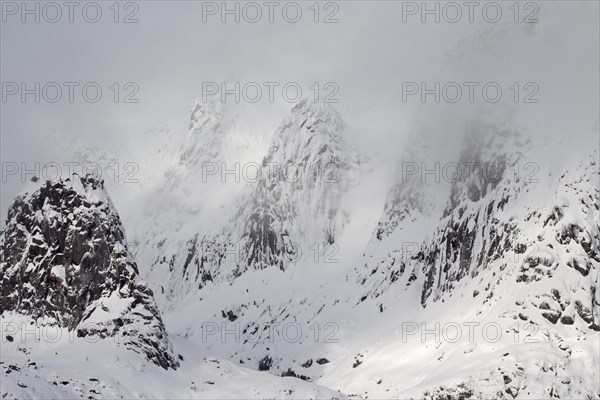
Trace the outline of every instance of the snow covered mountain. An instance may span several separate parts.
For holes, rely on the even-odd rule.
[[[23,398],[131,398],[148,397],[152,398],[243,397],[305,398],[310,397],[342,398],[341,394],[315,385],[290,378],[279,378],[241,368],[231,363],[204,356],[195,345],[177,338],[174,346],[166,330],[150,289],[140,281],[137,265],[130,254],[119,216],[100,181],[90,176],[81,177],[75,174],[69,179],[31,184],[28,190],[18,197],[10,209],[6,227],[0,238],[2,296],[0,306],[2,329],[2,397],[10,399]]]
[[[7,225],[1,237],[0,250],[2,277],[2,296],[0,303],[0,312],[27,315],[48,325],[54,324],[77,332],[78,337],[94,336],[102,338],[123,337],[125,346],[145,355],[153,362],[166,369],[178,367],[178,360],[174,354],[151,290],[139,280],[137,266],[129,254],[124,231],[118,214],[103,187],[103,182],[89,176],[83,177],[74,174],[71,179],[47,182],[34,191],[18,197],[9,211]]]
[[[368,399],[485,400],[600,399],[600,74],[600,1],[404,2],[400,1],[288,2],[183,2],[176,8],[165,2],[98,2],[79,24],[51,4],[33,8],[25,2],[3,2],[1,72],[16,82],[2,81],[0,231],[0,399]]]
[[[349,231],[365,230],[354,224],[359,213],[345,210],[356,190],[365,191],[370,167],[342,143],[343,121],[334,109],[300,103],[280,126],[261,165],[292,166],[293,180],[276,168],[250,183],[231,204],[234,215],[219,233],[194,234],[184,247],[154,264],[148,275],[160,293],[171,329],[202,347],[207,353],[277,375],[294,376],[328,386],[350,395],[440,397],[459,398],[470,394],[483,397],[584,396],[599,392],[595,380],[580,372],[597,364],[597,289],[598,218],[597,152],[549,165],[543,154],[554,151],[551,145],[535,145],[526,133],[508,125],[496,125],[482,118],[471,121],[448,145],[426,126],[418,126],[400,156],[398,180],[389,191],[383,213],[356,253],[356,242],[344,240]],[[384,368],[386,358],[420,346],[429,349],[417,368],[407,358]],[[422,338],[423,331],[455,328],[463,327],[458,341]],[[315,181],[312,165],[335,164],[336,179],[328,182]],[[467,353],[474,360],[471,368],[457,372],[455,367]],[[488,340],[490,328],[502,333],[497,341]],[[158,266],[167,263],[170,273],[167,281]],[[523,359],[516,348],[536,355]],[[471,338],[469,329],[478,326],[477,339]],[[189,314],[204,315],[200,320],[188,320]],[[544,362],[533,361],[544,353]],[[398,385],[398,379],[412,383]]]
[[[158,249],[163,249],[151,264],[151,271],[148,276],[149,281],[161,282],[159,297],[164,293],[168,299],[180,298],[191,290],[200,289],[208,283],[232,282],[246,271],[276,267],[283,271],[310,255],[313,248],[319,258],[334,244],[343,230],[349,216],[342,206],[342,195],[358,182],[368,163],[365,158],[346,146],[342,140],[343,123],[340,116],[332,107],[312,104],[304,100],[296,105],[274,134],[271,145],[261,163],[250,163],[243,165],[247,172],[231,176],[221,175],[224,179],[215,183],[224,186],[242,181],[244,187],[226,205],[233,210],[221,231],[212,232],[200,226],[186,241],[165,239],[155,244]],[[206,114],[200,106],[195,107],[191,117],[195,132],[201,141],[211,141],[204,148],[215,148],[214,141],[202,137],[212,138],[220,123],[213,122],[218,115]],[[197,163],[188,173],[201,175]],[[166,269],[170,275],[164,286]],[[199,115],[203,115],[202,124],[198,123]],[[205,160],[214,159],[198,157]]]
[[[397,174],[385,196],[369,196],[375,163],[352,150],[344,140],[345,124],[336,109],[304,102],[298,103],[276,131],[262,163],[251,164],[257,173],[203,184],[202,188],[230,193],[223,201],[223,215],[165,212],[176,220],[161,227],[160,218],[147,220],[136,262],[131,255],[120,220],[100,181],[88,176],[36,185],[14,203],[1,239],[3,348],[7,355],[3,370],[10,396],[68,396],[86,393],[95,396],[206,397],[293,397],[508,398],[592,398],[600,395],[600,386],[591,371],[598,366],[599,305],[598,286],[600,231],[598,152],[591,150],[550,162],[543,156],[555,152],[557,144],[536,142],[526,131],[510,124],[497,125],[480,116],[459,127],[447,143],[433,125],[417,124],[398,158]],[[227,147],[220,113],[197,104],[191,110],[191,147],[181,147],[175,169],[166,166],[165,188],[145,208],[164,196],[183,197],[204,166],[217,158],[232,162],[217,149]],[[60,341],[14,345],[22,323],[37,327],[56,326],[62,334]],[[112,366],[106,370],[91,366],[81,371],[64,367],[54,353],[85,364],[91,357]],[[144,374],[135,374],[127,365],[141,363]],[[149,376],[158,384],[146,388],[139,380]],[[239,382],[239,391],[227,389],[231,380]],[[139,274],[147,278],[152,291],[140,282]],[[211,207],[198,197],[199,210]],[[105,338],[92,346],[89,338]],[[262,381],[252,392],[247,387]]]
[[[398,301],[422,311],[403,313],[408,323],[400,329],[424,338],[444,336],[444,328],[454,332],[441,341],[434,340],[436,350],[428,362],[424,352],[419,363],[437,369],[440,388],[426,387],[421,382],[408,392],[428,396],[519,398],[540,397],[581,398],[598,396],[599,385],[596,377],[580,372],[598,365],[598,281],[600,234],[598,152],[593,150],[570,162],[559,162],[558,170],[548,171],[548,163],[534,157],[533,145],[526,135],[512,129],[498,127],[477,121],[467,130],[459,157],[452,165],[452,174],[410,174],[412,182],[420,180],[421,185],[398,184],[388,198],[385,211],[364,262],[349,275],[362,287],[358,300],[389,314]],[[461,356],[464,361],[484,354],[490,363],[477,362],[477,371],[457,373],[445,368],[454,368]],[[445,181],[437,197],[420,201],[427,179]],[[470,328],[492,326],[500,334],[488,335],[484,329],[477,340],[472,340]],[[430,225],[422,235],[415,235],[428,221]],[[554,152],[549,146],[540,151]],[[443,370],[447,378],[440,379]]]

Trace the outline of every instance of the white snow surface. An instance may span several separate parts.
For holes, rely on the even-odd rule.
[[[170,129],[154,131],[140,155],[139,185],[116,187],[129,211],[124,220],[141,277],[151,286],[174,350],[182,358],[178,370],[164,370],[123,346],[118,337],[93,342],[59,330],[60,340],[53,341],[55,326],[37,343],[24,327],[44,332],[44,321],[30,321],[25,315],[2,314],[2,398],[372,398],[591,399],[600,397],[600,181],[597,120],[576,120],[576,135],[553,121],[571,119],[532,105],[526,113],[510,104],[449,110],[424,105],[416,111],[402,146],[385,154],[363,153],[346,140],[346,133],[370,126],[327,106],[299,102],[271,135],[245,131],[235,112],[225,106],[193,100],[189,124],[182,138]],[[512,31],[500,25],[459,41],[446,55],[440,73],[486,71],[486,53],[507,51],[502,44],[541,36],[550,50],[568,28],[541,25]],[[335,180],[311,185],[268,177],[251,182],[221,174],[221,169],[267,162],[292,163],[305,173],[314,165],[334,161]],[[406,174],[407,165],[430,168],[464,161],[503,167],[498,179],[487,180],[479,170],[457,182],[432,175]],[[265,265],[248,261],[258,239],[251,235],[258,214],[272,216],[268,231],[276,236],[281,264]],[[104,191],[85,192],[87,199],[113,205]],[[465,152],[471,134],[483,141]],[[80,152],[81,159],[92,157],[95,149]],[[216,166],[218,173],[205,175],[208,167]],[[112,154],[95,157],[110,160]],[[101,321],[108,316],[91,315]]]

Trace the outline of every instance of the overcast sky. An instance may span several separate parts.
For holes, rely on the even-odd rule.
[[[313,95],[309,86],[318,81],[322,96],[329,92],[322,87],[330,81],[338,88],[336,106],[347,121],[349,139],[359,147],[373,147],[392,153],[410,128],[414,114],[420,108],[417,101],[402,102],[402,82],[440,81],[445,82],[500,82],[507,98],[513,95],[508,89],[512,82],[537,82],[540,103],[514,106],[523,119],[547,131],[597,140],[599,135],[589,136],[598,126],[599,14],[597,1],[536,2],[536,8],[520,9],[517,24],[510,2],[501,2],[502,18],[496,23],[484,20],[495,15],[493,9],[484,17],[481,8],[475,9],[471,24],[466,7],[457,24],[443,20],[456,16],[449,8],[437,24],[430,15],[424,24],[418,9],[415,15],[400,2],[382,1],[341,1],[319,4],[319,23],[314,23],[314,2],[299,2],[303,15],[297,23],[285,21],[282,2],[274,10],[274,23],[268,22],[268,7],[261,6],[262,17],[257,23],[235,22],[230,14],[224,24],[218,14],[202,13],[221,6],[221,2],[167,1],[145,1],[122,4],[116,24],[112,2],[100,2],[102,16],[96,24],[84,20],[81,7],[74,9],[74,22],[70,24],[66,7],[57,23],[47,23],[43,17],[54,18],[55,11],[48,8],[37,24],[30,15],[24,24],[19,9],[7,7],[6,3],[22,6],[19,2],[3,2],[1,33],[1,79],[5,96],[8,83],[48,83],[79,82],[71,104],[65,86],[62,98],[54,105],[43,98],[36,104],[30,94],[22,104],[19,93],[3,98],[1,117],[1,157],[3,163],[65,162],[74,146],[93,145],[109,149],[124,148],[132,159],[143,143],[146,131],[166,126],[182,136],[186,131],[191,100],[202,95],[202,82],[280,82],[298,82],[307,98]],[[276,89],[273,104],[266,100],[266,91],[258,104],[246,104],[241,113],[243,129],[271,134],[292,106]],[[8,205],[24,184],[13,176],[3,179],[0,210],[3,225]],[[104,95],[96,104],[82,98],[81,88],[87,82],[98,82]],[[479,106],[481,102],[473,104],[441,104],[456,113]],[[140,100],[136,105],[122,101],[134,88],[140,88],[133,98]],[[119,103],[113,103],[114,81],[119,83]],[[530,14],[540,22],[530,23],[521,21]],[[121,22],[131,13],[138,23]],[[296,11],[292,7],[285,16],[293,19]],[[246,17],[253,18],[256,11],[247,8]],[[328,15],[338,23],[322,23]],[[94,10],[88,9],[87,17],[94,17]],[[521,87],[521,98],[529,92]]]

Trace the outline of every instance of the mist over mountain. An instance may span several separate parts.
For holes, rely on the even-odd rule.
[[[469,22],[466,6],[440,2],[348,2],[302,3],[297,23],[274,14],[275,21],[248,22],[250,6],[232,1],[242,14],[232,23],[219,2],[187,2],[179,8],[153,2],[126,3],[118,16],[107,5],[97,26],[86,22],[53,25],[13,21],[13,9],[3,5],[2,112],[2,229],[0,233],[0,297],[2,398],[239,398],[590,399],[600,397],[600,191],[599,6],[592,2],[480,3]],[[95,82],[105,91],[102,101],[47,102],[43,91],[40,102],[18,101],[10,82],[38,80]],[[452,7],[463,7],[458,23],[450,22]],[[129,25],[111,20],[135,16],[140,20]],[[423,10],[426,4],[439,11],[439,21]],[[64,61],[78,48],[82,54],[71,64]],[[120,100],[139,94],[139,103]],[[70,46],[56,47],[57,37]],[[502,14],[485,14],[499,6]]]

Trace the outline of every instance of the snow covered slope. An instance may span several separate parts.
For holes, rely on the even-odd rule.
[[[292,378],[280,378],[246,369],[228,362],[208,357],[198,347],[183,339],[176,339],[175,347],[166,331],[150,289],[140,281],[136,264],[129,253],[124,231],[117,213],[101,182],[91,176],[81,177],[75,174],[70,179],[31,184],[27,191],[16,199],[10,210],[6,228],[0,237],[0,248],[2,279],[1,317],[2,377],[2,397],[11,399],[22,398],[207,398],[224,397],[239,398],[343,398],[340,393]]]
[[[547,160],[564,144],[537,141],[515,124],[496,124],[483,116],[453,127],[457,132],[448,143],[441,140],[435,124],[417,124],[398,158],[397,174],[386,195],[371,188],[374,163],[352,151],[343,141],[344,123],[336,110],[301,102],[276,132],[261,166],[274,165],[251,181],[235,182],[225,215],[212,220],[186,213],[177,216],[178,230],[162,229],[150,218],[138,258],[152,260],[140,266],[161,305],[138,279],[137,266],[128,251],[123,226],[100,181],[90,177],[36,185],[14,203],[2,239],[3,374],[7,396],[68,397],[86,394],[95,397],[254,397],[501,398],[596,398],[600,392],[596,371],[600,362],[598,282],[600,231],[598,152],[583,150],[558,159]],[[185,182],[196,179],[198,164],[181,162],[177,175]],[[29,326],[53,338],[36,343],[22,336]],[[314,173],[331,164],[331,180]],[[179,197],[184,183],[165,191]],[[571,144],[572,148],[584,149],[584,142]],[[143,327],[133,335],[131,324]]]
[[[180,358],[178,370],[165,370],[123,347],[123,337],[103,340],[87,337],[78,337],[65,329],[37,327],[33,329],[29,325],[33,320],[22,316],[2,316],[3,336],[11,336],[11,341],[3,340],[0,367],[2,371],[2,396],[6,399],[35,398],[46,399],[82,398],[95,399],[105,398],[124,399],[151,398],[159,399],[206,398],[285,398],[290,399],[321,398],[347,398],[340,393],[290,377],[282,378],[244,368],[227,361],[205,356],[199,348],[186,340],[175,338],[173,345],[175,352],[187,355]]]
[[[185,247],[157,263],[169,265],[168,281],[155,263],[149,275],[157,290],[168,294],[162,299],[171,331],[196,343],[207,354],[280,376],[296,376],[351,395],[386,397],[476,397],[511,398],[596,396],[599,389],[596,376],[582,372],[598,366],[598,265],[599,233],[597,152],[550,161],[544,155],[556,152],[556,144],[535,143],[525,131],[508,124],[495,124],[483,117],[471,120],[446,144],[429,125],[418,125],[399,158],[398,176],[367,235],[355,235],[366,228],[356,222],[368,209],[346,207],[368,188],[369,168],[337,141],[344,124],[335,110],[300,103],[276,133],[264,164],[293,165],[299,176],[310,166],[335,160],[337,180],[327,183],[290,179],[274,173],[252,183],[234,203],[235,217],[215,236],[213,227],[198,230]],[[332,146],[311,145],[324,136]]]

